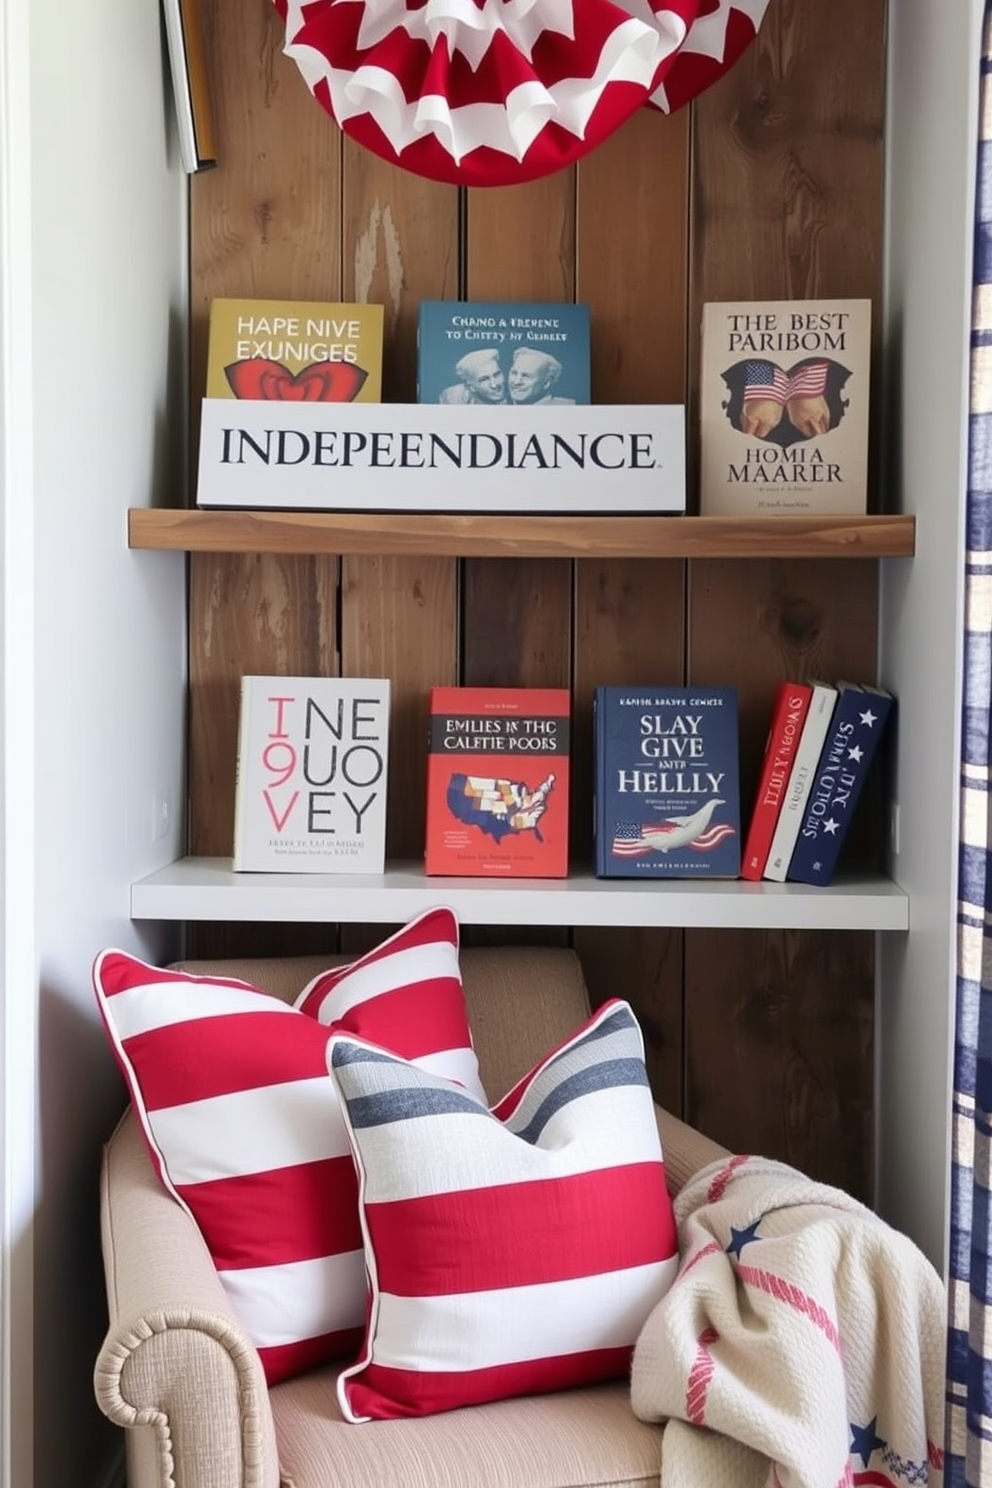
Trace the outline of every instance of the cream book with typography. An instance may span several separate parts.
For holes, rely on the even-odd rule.
[[[700,512],[704,516],[863,515],[867,512],[871,303],[868,299],[714,302],[703,305],[700,402]]]

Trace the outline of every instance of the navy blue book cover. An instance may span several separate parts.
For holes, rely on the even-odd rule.
[[[823,886],[830,884],[859,798],[895,702],[890,694],[882,690],[841,683],[830,727],[820,755],[796,844],[787,871],[787,881]]]
[[[590,319],[588,306],[569,303],[422,301],[418,313],[417,402],[480,405],[588,404],[590,400]]]
[[[737,691],[730,687],[628,687],[612,685],[594,690],[594,752],[595,786],[594,841],[596,877],[735,878],[740,873],[739,737]]]

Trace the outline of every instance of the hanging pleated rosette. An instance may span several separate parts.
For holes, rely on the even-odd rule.
[[[717,81],[737,60],[755,38],[770,0],[699,0],[695,17],[671,66],[664,69],[648,101],[648,105],[667,113],[678,110]],[[628,8],[640,14],[640,10],[633,2]]]
[[[769,0],[670,0],[655,10],[644,0],[346,0],[274,0],[286,23],[286,54],[295,61],[315,97],[347,135],[380,156],[418,175],[462,185],[487,186],[519,183],[555,172],[595,147],[642,105],[671,111],[726,71],[755,34]]]

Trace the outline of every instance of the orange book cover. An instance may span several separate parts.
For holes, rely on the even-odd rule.
[[[568,848],[570,735],[570,695],[567,689],[440,686],[430,690],[425,870],[428,875],[550,878],[568,876]]]

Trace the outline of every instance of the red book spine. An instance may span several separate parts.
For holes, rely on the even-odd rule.
[[[777,687],[755,802],[742,855],[741,878],[760,881],[764,870],[802,729],[812,696],[812,687],[804,683],[783,681]]]

